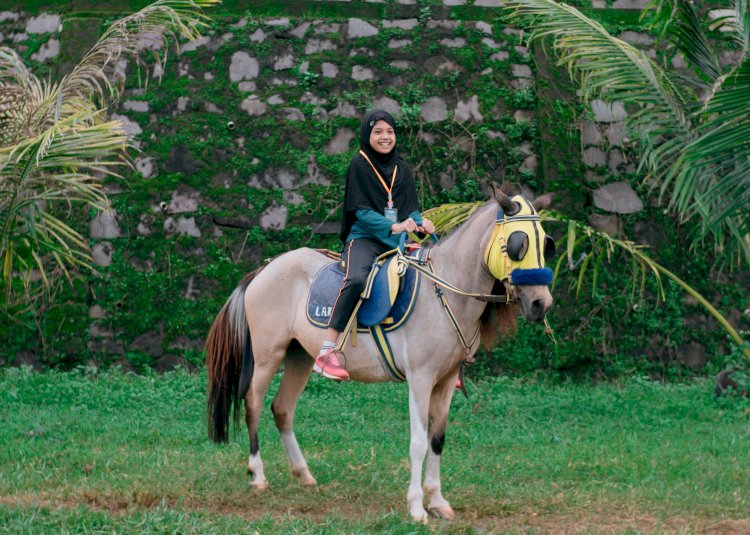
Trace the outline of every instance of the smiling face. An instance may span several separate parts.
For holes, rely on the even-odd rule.
[[[370,136],[369,142],[371,147],[377,152],[381,154],[387,154],[391,152],[395,146],[396,140],[396,136],[393,127],[384,120],[378,120],[373,127]]]

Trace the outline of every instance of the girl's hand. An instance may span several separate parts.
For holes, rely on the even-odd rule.
[[[423,231],[425,233],[429,234],[433,234],[435,231],[435,227],[434,225],[429,219],[423,218],[422,224],[419,231]]]
[[[391,232],[394,234],[399,234],[403,232],[416,232],[419,228],[412,218],[408,218],[400,223],[394,223],[391,227]]]

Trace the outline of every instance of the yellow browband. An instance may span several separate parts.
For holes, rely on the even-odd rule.
[[[484,260],[492,275],[500,281],[506,281],[515,269],[532,269],[545,267],[544,250],[545,234],[538,215],[532,204],[522,196],[518,195],[511,198],[520,205],[521,209],[511,216],[499,211],[493,233],[485,251]],[[514,261],[508,256],[507,247],[507,240],[515,231],[521,231],[525,233],[528,239],[528,248],[526,253],[520,261]]]

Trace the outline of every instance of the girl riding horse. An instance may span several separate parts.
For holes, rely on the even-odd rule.
[[[343,256],[346,267],[346,276],[333,307],[322,346],[315,361],[314,371],[328,378],[338,380],[349,380],[349,375],[342,364],[337,345],[338,338],[346,325],[360,297],[374,260],[383,253],[398,247],[398,237],[403,232],[434,233],[434,226],[430,220],[422,218],[418,210],[417,196],[413,172],[408,163],[398,156],[396,148],[395,120],[387,111],[373,110],[363,116],[360,129],[360,149],[351,162],[347,173],[342,224],[340,236],[344,244]]]

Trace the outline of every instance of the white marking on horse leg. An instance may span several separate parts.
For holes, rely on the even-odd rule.
[[[248,461],[248,470],[254,475],[250,485],[257,490],[266,490],[268,486],[260,453],[257,432],[263,406],[263,399],[276,369],[271,366],[260,366],[256,364],[255,371],[249,390],[245,397],[246,413],[246,422],[248,429],[250,445],[250,455]]]
[[[436,454],[432,451],[428,451],[425,476],[424,488],[429,500],[428,510],[437,516],[448,520],[454,519],[455,514],[447,500],[442,496],[440,474],[440,468],[441,456]]]
[[[410,443],[411,477],[407,493],[407,502],[411,516],[416,521],[427,522],[427,512],[424,508],[423,502],[424,494],[421,487],[421,478],[423,462],[427,449],[427,419],[430,389],[415,385],[409,381],[409,399],[411,436]]]
[[[314,486],[318,484],[311,474],[297,441],[294,432],[290,431],[282,431],[280,433],[282,444],[286,452],[292,468],[293,475],[298,478],[301,485],[308,486]]]
[[[429,417],[429,429],[430,449],[428,453],[425,473],[424,488],[428,498],[428,510],[440,518],[450,520],[454,518],[455,514],[447,500],[442,496],[440,472],[441,464],[441,455],[444,447],[447,422],[447,416],[454,388],[455,376],[453,375],[444,380],[433,389],[430,400]]]
[[[296,405],[299,398],[306,385],[311,372],[313,360],[306,355],[299,356],[287,355],[285,359],[285,366],[280,385],[271,407],[280,436],[282,444],[287,454],[293,474],[303,486],[315,486],[317,483],[310,472],[293,430],[293,423]]]
[[[265,477],[263,464],[259,450],[258,452],[249,456],[248,465],[248,470],[252,473],[253,477],[251,485],[254,489],[260,491],[268,489],[268,482]]]

